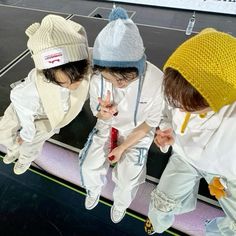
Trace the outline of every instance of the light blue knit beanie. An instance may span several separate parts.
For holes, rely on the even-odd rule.
[[[143,41],[140,35],[139,31],[137,27],[131,19],[129,19],[127,13],[123,8],[118,7],[113,9],[109,17],[109,22],[98,35],[95,41],[93,49],[93,65],[96,65],[104,67],[118,67],[123,68],[134,67],[138,69],[139,75],[142,75],[144,71],[146,59],[144,52],[144,48]]]

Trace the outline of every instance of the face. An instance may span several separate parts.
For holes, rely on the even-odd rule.
[[[138,78],[138,77],[135,78],[131,80],[124,79],[120,74],[120,77],[117,73],[117,75],[110,74],[112,73],[106,71],[102,71],[101,73],[104,79],[112,83],[114,87],[119,88],[123,88],[127,87],[127,86]]]
[[[66,88],[70,90],[76,90],[79,86],[81,82],[82,81],[76,81],[72,83],[71,82],[70,78],[62,71],[61,70],[57,70],[55,73],[55,77],[56,81],[61,85],[59,86]]]

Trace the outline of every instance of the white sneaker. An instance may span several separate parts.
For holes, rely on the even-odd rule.
[[[123,218],[125,216],[126,210],[122,210],[117,207],[113,205],[111,209],[110,214],[111,219],[113,222],[114,223],[119,223]]]
[[[19,160],[15,163],[14,168],[14,173],[18,175],[22,174],[28,170],[31,164],[31,162],[25,163],[24,164],[19,162]]]
[[[92,196],[88,194],[86,195],[85,204],[85,208],[88,210],[90,210],[96,207],[99,201],[100,195],[96,195]]]
[[[3,161],[5,164],[9,164],[13,162],[17,159],[18,159],[19,155],[19,152],[16,153],[8,154],[7,154],[3,157]]]

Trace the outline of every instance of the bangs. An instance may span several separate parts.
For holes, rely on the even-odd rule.
[[[175,108],[179,108],[189,112],[192,112],[204,109],[210,106],[207,102],[195,88],[177,71],[171,68],[167,68],[164,73],[163,88],[165,97],[169,105]]]

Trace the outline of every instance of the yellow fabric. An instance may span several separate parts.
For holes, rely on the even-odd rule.
[[[211,182],[208,187],[211,195],[216,197],[217,201],[218,200],[221,198],[226,196],[226,193],[224,187],[221,183],[219,177],[214,177],[212,181]]]
[[[187,126],[189,120],[191,116],[191,113],[187,112],[185,116],[185,118],[181,126],[181,128],[180,132],[183,134]]]
[[[179,47],[176,50],[167,61],[164,67],[164,70],[169,67],[174,69],[181,73],[181,74],[191,85],[197,89],[200,94],[204,97],[212,109],[217,112],[222,106],[233,103],[236,99],[236,38],[228,34],[209,28],[207,28],[197,35],[186,41]]]
[[[202,113],[200,114],[199,115],[200,118],[205,118],[207,114],[208,113]]]

